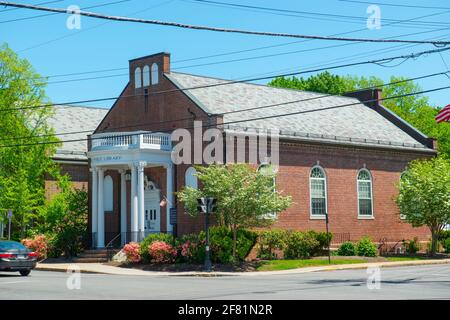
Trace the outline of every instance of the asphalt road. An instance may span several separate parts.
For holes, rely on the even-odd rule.
[[[80,289],[68,289],[67,284],[70,275],[62,272],[33,271],[29,277],[21,277],[17,274],[0,273],[0,299],[165,299],[256,299],[260,300],[273,299],[450,299],[450,265],[429,265],[423,266],[387,268],[381,270],[380,276],[381,280],[379,289],[368,289],[367,284],[368,275],[366,270],[347,270],[284,275],[230,276],[217,277],[137,276],[128,276],[89,274],[80,274],[80,281],[69,281],[69,287],[80,285]]]

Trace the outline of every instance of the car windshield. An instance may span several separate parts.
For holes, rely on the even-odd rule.
[[[20,243],[16,242],[0,242],[0,252],[20,250],[27,250],[25,246]]]

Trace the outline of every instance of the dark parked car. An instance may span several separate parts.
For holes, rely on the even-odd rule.
[[[37,254],[26,248],[25,246],[18,242],[12,241],[0,241],[0,271],[4,271],[19,272],[23,276],[28,276],[33,268],[36,266],[37,258]]]

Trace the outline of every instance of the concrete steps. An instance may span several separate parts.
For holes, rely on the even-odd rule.
[[[78,263],[96,263],[107,262],[108,258],[107,254],[109,252],[105,249],[90,249],[84,251],[78,255],[79,256],[73,258],[72,261]],[[113,249],[113,255],[117,253],[119,250],[117,249]]]

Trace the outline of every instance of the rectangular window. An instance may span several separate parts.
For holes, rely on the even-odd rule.
[[[325,181],[321,179],[311,179],[311,214],[314,215],[325,215],[326,211],[326,198],[325,185]]]

